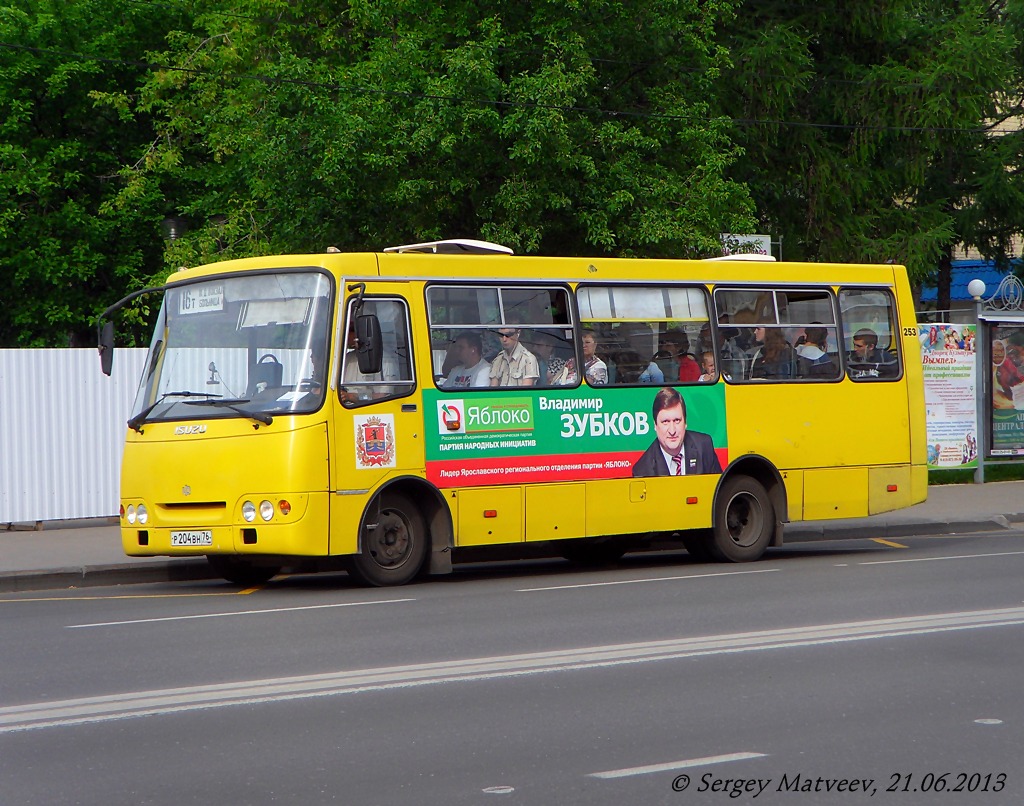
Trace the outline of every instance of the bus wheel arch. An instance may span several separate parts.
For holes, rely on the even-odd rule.
[[[713,524],[708,547],[716,560],[730,562],[744,562],[758,560],[768,547],[782,545],[783,522],[787,519],[787,503],[784,483],[777,469],[762,456],[748,455],[738,459],[728,467],[717,485],[713,507]]]
[[[359,532],[359,551],[349,559],[349,572],[365,584],[380,586],[400,585],[409,582],[429,568],[429,573],[450,573],[452,529],[450,514],[437,489],[421,479],[413,477],[394,480],[376,493],[364,511]]]

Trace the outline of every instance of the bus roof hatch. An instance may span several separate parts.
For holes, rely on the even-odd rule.
[[[718,261],[722,262],[735,261],[772,262],[776,260],[774,256],[757,253],[737,253],[733,254],[706,258],[703,258],[704,261]]]
[[[512,255],[514,250],[501,245],[489,242],[471,239],[448,239],[437,241],[388,247],[382,250],[386,253],[398,253],[411,252],[441,254],[503,254]]]

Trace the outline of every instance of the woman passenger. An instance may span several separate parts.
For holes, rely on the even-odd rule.
[[[767,328],[763,326],[756,326],[754,330],[754,339],[762,345],[755,354],[751,371],[751,378],[773,380],[792,378],[794,374],[795,354],[789,344],[785,339],[780,328]]]
[[[608,374],[607,365],[596,354],[596,333],[589,329],[583,331],[582,342],[585,379],[590,386],[601,385],[608,385]]]

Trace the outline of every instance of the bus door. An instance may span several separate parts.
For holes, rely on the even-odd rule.
[[[356,552],[360,517],[373,492],[391,477],[410,474],[423,475],[424,462],[422,401],[414,370],[409,306],[405,298],[395,293],[395,283],[368,282],[359,284],[359,289],[349,292],[339,333],[340,361],[337,377],[337,403],[334,408],[335,443],[331,455],[332,471],[335,487],[332,503],[331,554]],[[358,315],[373,315],[379,324],[383,351],[380,371],[368,374],[360,372],[356,351],[358,347],[354,323]]]

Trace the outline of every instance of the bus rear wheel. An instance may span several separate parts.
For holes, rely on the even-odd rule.
[[[280,572],[281,565],[267,565],[257,564],[247,559],[221,555],[207,555],[207,560],[212,570],[219,576],[232,583],[245,587],[250,587],[264,584]]]
[[[720,489],[717,495],[714,509],[713,536],[710,546],[716,560],[727,562],[747,562],[759,559],[770,543],[775,521],[774,508],[765,487],[755,479],[747,476],[736,476],[727,480]]]
[[[360,537],[361,551],[350,559],[348,572],[363,584],[379,587],[407,584],[419,574],[427,556],[427,532],[422,515],[417,507],[403,494],[385,492],[381,497],[379,508],[371,506],[364,517]]]

